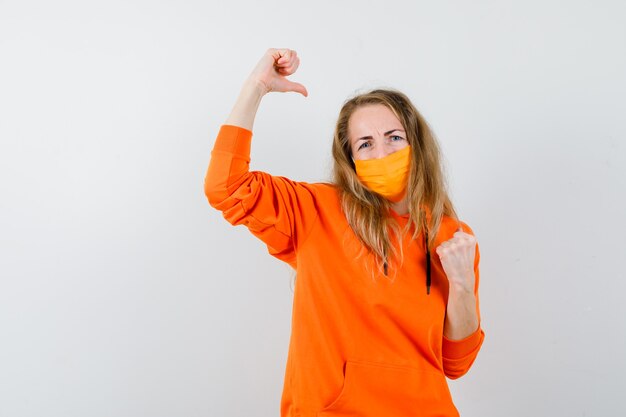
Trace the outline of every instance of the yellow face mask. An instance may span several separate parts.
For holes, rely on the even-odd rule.
[[[366,187],[393,202],[398,203],[404,196],[406,190],[411,158],[411,146],[406,147],[387,156],[379,159],[358,160],[354,160],[357,176]]]

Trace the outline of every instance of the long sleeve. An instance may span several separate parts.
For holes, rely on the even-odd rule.
[[[481,326],[478,289],[479,287],[479,269],[480,251],[477,243],[474,265],[475,283],[474,292],[476,299],[476,307],[479,325],[475,332],[463,339],[459,340],[452,340],[443,336],[442,351],[444,372],[447,377],[451,379],[456,379],[467,373],[474,362],[483,343],[485,334]],[[466,224],[462,223],[466,232],[473,234],[472,230]]]
[[[258,171],[249,171],[250,153],[252,132],[244,128],[230,125],[222,125],[215,141],[204,183],[204,191],[210,205],[223,213],[224,218],[233,225],[243,224],[256,236],[267,244],[269,253],[296,268],[296,250],[306,238],[317,218],[314,188],[311,184],[300,182]]]

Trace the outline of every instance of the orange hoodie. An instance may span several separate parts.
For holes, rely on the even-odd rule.
[[[236,126],[222,125],[214,145],[204,184],[206,195],[211,206],[221,211],[226,220],[234,225],[243,224],[267,245],[270,254],[292,266],[297,272],[294,292],[290,341],[280,408],[280,417],[387,417],[460,416],[451,398],[445,377],[455,379],[465,374],[473,363],[484,340],[484,333],[480,325],[474,333],[461,340],[450,340],[443,336],[448,289],[448,282],[437,255],[432,252],[432,284],[429,295],[426,290],[424,238],[412,240],[408,234],[403,240],[404,262],[397,268],[390,264],[388,278],[381,274],[359,254],[361,246],[341,210],[338,190],[332,184],[300,182],[258,171],[249,171],[252,131]],[[438,233],[435,247],[452,236],[457,229],[456,221],[445,215]],[[475,294],[478,301],[479,253],[477,246],[475,264]],[[391,212],[402,227],[409,218]],[[474,234],[465,223],[461,222],[464,231]]]

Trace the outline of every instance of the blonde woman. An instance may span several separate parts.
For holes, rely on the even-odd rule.
[[[249,171],[250,149],[254,119],[263,95],[273,92],[295,92],[308,96],[305,86],[285,78],[295,73],[300,62],[295,50],[269,48],[248,77],[230,115],[217,134],[204,184],[208,201],[233,225],[242,224],[267,244],[269,253],[296,269],[291,336],[280,408],[281,417],[347,416],[376,417],[459,416],[451,397],[446,378],[457,379],[470,369],[483,343],[478,296],[478,246],[471,229],[458,219],[444,186],[439,147],[425,120],[401,91],[376,90],[347,99],[340,111],[333,138],[334,175],[331,183],[298,182],[261,171]]]

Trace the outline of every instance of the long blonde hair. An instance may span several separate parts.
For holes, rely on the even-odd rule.
[[[391,231],[399,241],[399,247],[402,248],[402,235],[410,230],[414,225],[413,240],[422,232],[428,233],[428,248],[432,249],[443,216],[447,215],[459,220],[448,193],[441,163],[441,152],[434,134],[423,117],[405,94],[393,89],[375,89],[346,100],[341,108],[335,129],[332,148],[332,153],[334,161],[332,182],[340,189],[342,209],[351,228],[369,254],[374,256],[379,270],[384,270],[387,276],[387,265],[398,260],[398,255],[391,241]],[[350,139],[348,135],[349,120],[354,111],[362,105],[381,104],[387,106],[395,115],[403,125],[412,154],[407,193],[409,217],[405,230],[400,231],[397,223],[390,214],[391,202],[366,188],[357,177],[352,156]],[[401,263],[403,259],[403,252],[399,258]]]

